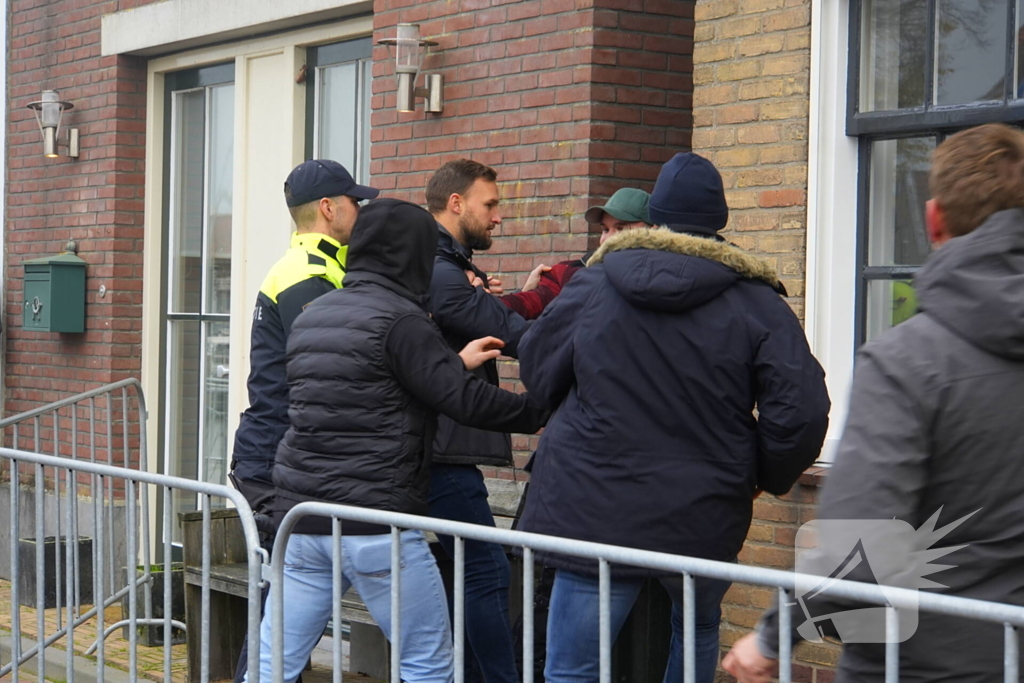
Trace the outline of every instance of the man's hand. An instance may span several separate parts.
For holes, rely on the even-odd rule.
[[[483,287],[484,284],[481,278],[477,276],[475,272],[471,270],[464,271],[471,286],[476,287]]]
[[[522,288],[522,291],[529,291],[534,289],[539,285],[542,274],[551,270],[551,267],[541,264],[532,271],[531,272]]]
[[[500,356],[500,349],[505,346],[503,341],[494,337],[486,337],[469,342],[458,354],[462,360],[466,370],[471,371],[479,367],[486,362]]]
[[[504,292],[502,285],[502,281],[494,276],[489,277],[487,286],[484,288],[492,294],[498,296],[502,295]]]
[[[778,667],[778,662],[763,656],[758,645],[756,633],[751,633],[737,641],[722,661],[722,666],[724,670],[736,677],[738,683],[768,683],[777,675]]]

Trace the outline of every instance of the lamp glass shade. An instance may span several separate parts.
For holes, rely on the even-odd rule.
[[[419,37],[419,24],[398,24],[395,46],[396,73],[404,73],[419,74],[424,58],[424,47]]]
[[[40,123],[43,128],[51,127],[56,128],[59,124],[61,116],[61,108],[58,93],[52,90],[43,91],[41,99]]]

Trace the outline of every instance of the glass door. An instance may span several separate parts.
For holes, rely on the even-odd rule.
[[[163,413],[160,432],[164,450],[163,471],[176,476],[219,484],[225,484],[229,453],[227,412],[229,365],[234,108],[233,63],[172,74],[166,78],[165,209],[163,296],[164,305]],[[195,495],[179,494],[172,503],[175,513],[197,509]]]

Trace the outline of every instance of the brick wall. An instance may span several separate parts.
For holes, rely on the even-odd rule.
[[[693,58],[694,102],[693,149],[713,160],[722,172],[731,213],[726,238],[743,248],[773,260],[790,295],[789,304],[802,318],[806,253],[806,221],[810,48],[810,0],[700,0],[696,3]],[[813,518],[814,504],[821,476],[807,473],[789,495],[778,498],[764,493],[754,504],[754,520],[740,562],[790,570],[794,562],[794,538],[799,525]],[[725,649],[756,624],[764,609],[776,601],[774,590],[734,585],[723,603],[722,645]],[[832,644],[798,646],[793,680],[820,683],[832,681],[839,650]]]
[[[773,259],[790,294],[793,308],[802,317],[803,306],[806,221],[810,43],[810,0],[701,0],[697,1],[694,55],[694,149],[714,161],[722,173],[731,212],[728,238],[740,246]]]
[[[374,10],[375,39],[392,36],[397,22],[419,22],[422,35],[440,42],[425,62],[424,70],[444,74],[446,103],[443,115],[396,113],[392,66],[385,48],[375,47],[371,160],[372,181],[390,195],[423,203],[423,189],[432,172],[447,160],[467,156],[497,168],[505,218],[490,251],[476,260],[484,269],[502,278],[507,288],[520,285],[533,267],[574,257],[597,245],[582,216],[586,209],[625,185],[650,189],[662,163],[675,152],[689,150],[691,117],[693,2],[685,0],[478,0],[415,2],[408,0],[376,0]],[[514,447],[521,467],[537,441],[535,437],[516,437]],[[515,363],[502,363],[502,376],[511,383],[518,377]],[[491,475],[512,478],[512,471],[495,471]]]
[[[140,5],[146,1],[84,0],[11,0],[9,17],[7,186],[6,263],[7,285],[4,320],[7,342],[5,353],[5,413],[12,414],[109,382],[140,374],[145,105],[145,62],[127,57],[100,57],[100,19],[103,14]],[[78,255],[87,262],[86,332],[80,335],[23,331],[22,261],[63,251],[68,240],[78,243]],[[43,89],[58,89],[61,99],[73,101],[75,109],[64,115],[63,125],[81,129],[81,157],[43,159],[40,131],[26,103],[38,99]],[[101,283],[108,289],[104,298],[97,295]]]

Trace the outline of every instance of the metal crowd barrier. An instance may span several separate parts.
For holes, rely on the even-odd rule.
[[[73,682],[77,667],[83,666],[73,647],[75,629],[94,619],[97,640],[84,654],[95,654],[95,680],[103,681],[105,663],[104,640],[118,628],[128,626],[129,677],[137,680],[137,626],[163,627],[163,680],[171,682],[172,628],[185,629],[185,624],[172,619],[172,494],[176,491],[198,494],[202,512],[201,616],[198,633],[193,623],[191,637],[201,637],[200,681],[209,682],[210,634],[211,508],[215,498],[229,501],[238,508],[248,556],[248,619],[249,681],[259,683],[259,631],[261,604],[261,568],[266,559],[250,507],[242,495],[231,487],[141,471],[96,461],[94,448],[90,460],[78,460],[0,447],[0,463],[10,474],[12,653],[10,661],[0,663],[0,679],[8,675],[17,683],[21,666],[34,659],[36,680],[46,680],[46,649],[64,638],[66,680]],[[34,488],[35,503],[36,645],[21,651],[20,565],[20,495],[22,486]],[[163,618],[152,618],[151,589],[154,579],[150,569],[151,538],[148,513],[150,486],[163,494]],[[51,634],[46,631],[44,590],[47,567],[43,554],[45,503],[48,487],[58,512],[50,518],[56,528],[55,563],[57,593],[56,628]],[[81,562],[77,540],[90,530],[93,535],[93,606],[87,610],[80,591]],[[124,556],[115,554],[114,513],[123,507],[126,528]],[[128,597],[128,618],[106,626],[105,609]],[[79,525],[79,505],[92,505],[93,525]],[[130,576],[122,587],[118,587],[116,562],[122,558]],[[137,599],[140,586],[145,594],[143,617],[138,614]],[[63,568],[59,548],[62,532],[67,541]],[[141,557],[144,569],[136,579],[130,578]],[[66,598],[62,606],[60,587],[63,581]],[[28,476],[26,465],[33,466],[34,476]],[[70,428],[74,432],[77,419],[72,418]]]
[[[416,529],[454,537],[455,549],[454,606],[455,682],[464,682],[464,620],[465,616],[464,541],[469,539],[522,548],[524,563],[523,592],[523,683],[533,683],[533,640],[534,634],[533,589],[534,551],[543,551],[591,559],[599,566],[600,683],[611,683],[610,586],[610,564],[621,564],[679,574],[683,577],[685,633],[695,633],[694,577],[698,576],[777,588],[778,595],[780,635],[778,681],[790,683],[792,654],[790,604],[798,581],[815,583],[821,579],[794,572],[699,559],[390,512],[323,503],[305,502],[294,507],[282,521],[273,548],[271,569],[272,615],[272,670],[274,683],[283,682],[283,576],[285,551],[296,523],[304,516],[320,516],[333,518],[334,593],[341,591],[342,521],[352,521],[391,527],[391,683],[400,683],[400,529]],[[1005,639],[1004,676],[1006,683],[1018,683],[1018,628],[1024,627],[1024,607],[905,589],[888,589],[883,597],[872,585],[839,579],[821,592],[838,597],[886,607],[887,633],[898,633],[898,609],[911,609],[1004,624]],[[889,642],[885,649],[886,683],[899,681],[899,642]],[[684,639],[684,682],[691,683],[695,680],[695,638]],[[341,639],[334,639],[334,682],[341,682]],[[342,622],[341,595],[334,594],[334,623]]]

